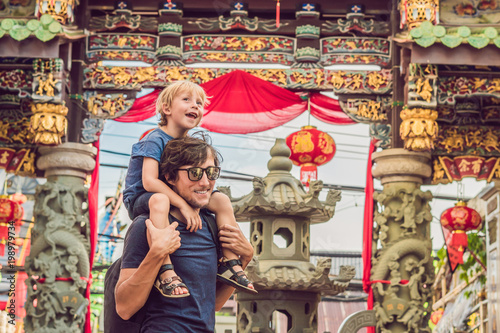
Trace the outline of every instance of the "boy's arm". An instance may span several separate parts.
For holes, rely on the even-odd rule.
[[[187,230],[194,231],[201,228],[201,220],[198,213],[181,197],[169,187],[166,183],[159,179],[158,169],[160,164],[154,158],[144,157],[142,173],[142,180],[144,189],[151,193],[162,193],[168,196],[171,204],[179,209],[181,213],[186,219]]]
[[[146,256],[138,268],[124,268],[120,270],[120,275],[115,288],[116,311],[122,319],[127,320],[131,318],[146,302],[148,298],[159,270],[166,255],[176,251],[180,246],[180,239],[179,232],[174,229],[178,226],[178,222],[174,222],[164,229],[156,229],[149,219],[146,222],[147,230],[151,239],[151,246]]]
[[[253,247],[243,234],[241,230],[238,226],[224,225],[219,228],[219,240],[222,247],[228,249],[240,257],[240,261],[242,262],[242,268],[245,269],[253,257],[254,251]],[[216,311],[219,311],[235,290],[234,288],[227,285],[228,284],[217,283],[216,300]]]

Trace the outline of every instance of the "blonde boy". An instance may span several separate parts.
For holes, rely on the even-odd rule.
[[[170,205],[177,207],[181,213],[188,230],[195,232],[200,229],[202,224],[199,214],[181,197],[177,194],[163,181],[159,179],[159,166],[164,148],[167,142],[173,139],[188,136],[188,131],[199,125],[203,115],[203,109],[207,102],[207,96],[203,89],[197,84],[187,81],[177,81],[167,87],[159,94],[156,105],[156,111],[161,117],[158,127],[149,133],[132,147],[132,153],[123,194],[124,202],[131,219],[148,212],[155,227],[161,229],[166,228],[169,224]],[[218,278],[238,289],[252,293],[256,293],[252,284],[242,270],[237,255],[223,248],[223,260],[219,263]],[[158,274],[155,286],[165,297],[176,298],[190,296],[188,288],[176,274],[169,256],[166,256]],[[213,192],[208,207],[216,216],[216,221],[219,228],[226,224],[237,226],[229,198],[220,192]],[[219,169],[214,174],[201,170],[201,177],[207,176],[211,181],[219,177]],[[191,170],[186,170],[190,179],[200,177],[195,168]],[[150,240],[148,233],[148,244]]]

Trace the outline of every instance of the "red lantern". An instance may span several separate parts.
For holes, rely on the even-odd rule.
[[[462,249],[468,246],[467,236],[466,231],[475,230],[479,228],[481,224],[481,218],[478,212],[471,208],[466,206],[465,202],[460,201],[454,206],[456,207],[449,208],[443,212],[440,219],[442,226],[446,228],[452,232],[451,246],[458,247],[459,252],[464,250]]]
[[[439,308],[439,309],[433,312],[432,313],[430,318],[431,322],[435,325],[437,325],[437,324],[442,317],[444,313],[444,309],[443,308]]]
[[[0,255],[2,256],[4,255],[6,240],[8,237],[8,231],[9,227],[8,222],[16,221],[22,218],[23,213],[23,209],[21,205],[5,196],[1,196],[0,199],[0,237],[1,241],[0,246]]]
[[[301,181],[304,185],[308,185],[310,181],[317,180],[317,166],[322,165],[330,161],[333,157],[336,151],[336,146],[332,137],[327,133],[317,130],[315,126],[303,126],[300,131],[293,133],[286,138],[286,143],[291,150],[291,154],[290,158],[294,164],[301,167]]]

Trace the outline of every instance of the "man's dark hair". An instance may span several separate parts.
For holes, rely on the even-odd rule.
[[[210,155],[214,157],[215,166],[219,166],[222,161],[222,156],[211,144],[209,136],[202,132],[197,132],[190,136],[170,140],[166,145],[161,158],[160,167],[160,179],[164,181],[177,179],[177,170],[187,165],[198,166],[204,163]]]

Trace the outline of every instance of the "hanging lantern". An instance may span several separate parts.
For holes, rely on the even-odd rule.
[[[8,237],[9,222],[16,221],[22,218],[23,210],[20,204],[8,198],[8,196],[2,195],[0,198],[0,256],[3,256],[5,252],[5,245],[7,241]]]
[[[439,309],[433,312],[432,313],[430,318],[431,322],[435,325],[437,325],[437,324],[442,317],[444,313],[444,309],[443,308],[439,308]]]
[[[454,206],[456,207],[449,208],[442,213],[440,221],[443,227],[446,228],[452,232],[452,237],[450,245],[456,247],[460,251],[461,251],[468,246],[467,236],[466,232],[472,230],[477,230],[481,224],[481,217],[477,211],[469,207],[467,207],[464,201],[460,201]]]
[[[6,223],[18,220],[18,219],[22,218],[23,209],[19,203],[11,199],[6,196],[0,196],[0,223]]]
[[[303,126],[300,131],[293,133],[286,138],[286,143],[292,152],[290,158],[294,164],[301,167],[300,181],[307,186],[309,185],[310,181],[317,180],[317,167],[330,161],[333,157],[336,151],[336,146],[332,137],[327,133],[317,130],[315,126]]]

